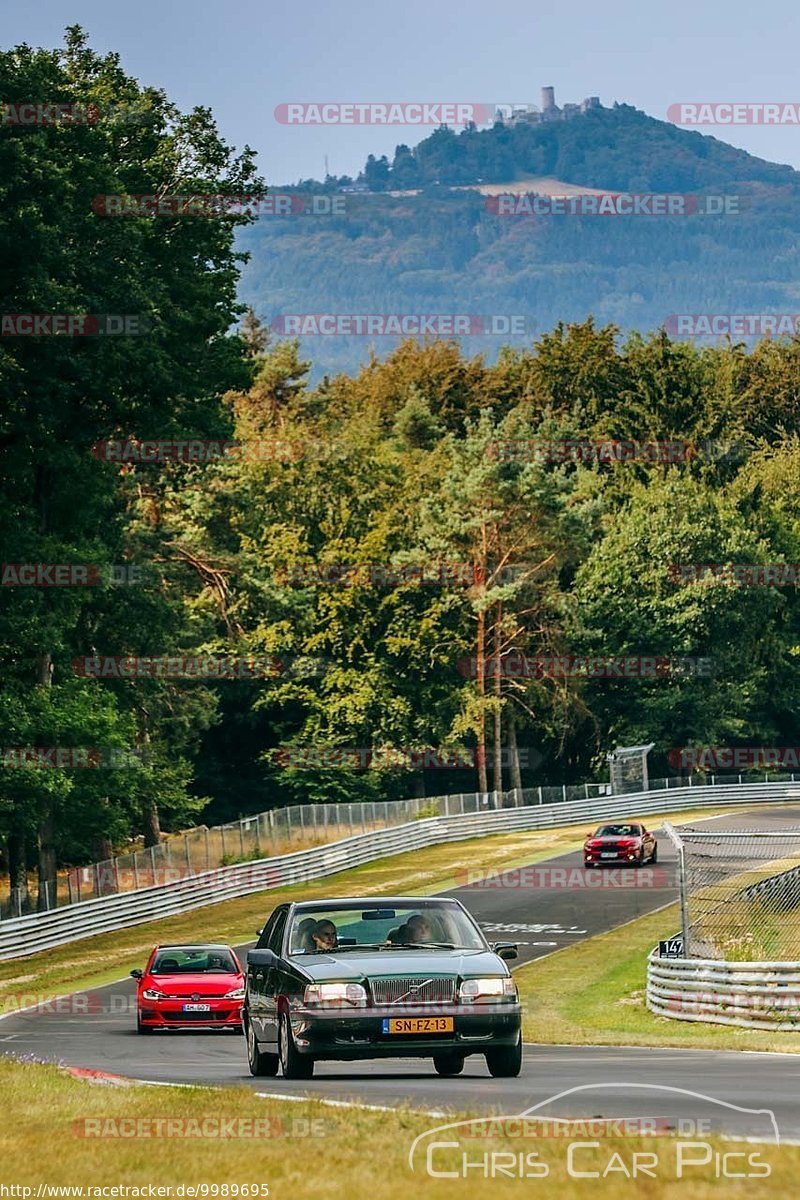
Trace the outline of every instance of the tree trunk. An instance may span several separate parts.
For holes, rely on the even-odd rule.
[[[154,797],[148,796],[143,802],[141,811],[145,848],[161,845],[161,834],[158,807]]]
[[[477,651],[476,658],[478,693],[482,698],[485,693],[485,611],[480,611],[477,615]],[[488,793],[488,778],[486,756],[486,746],[485,725],[482,717],[477,736],[477,748],[478,788],[481,793]]]
[[[57,877],[56,854],[56,829],[52,803],[49,799],[41,814],[38,827],[38,880],[37,911],[41,912],[56,907],[56,889]]]
[[[20,828],[12,828],[7,842],[10,894],[13,915],[27,911],[30,901],[27,870],[26,841],[25,835]]]
[[[494,738],[493,753],[494,759],[493,780],[495,793],[499,796],[503,789],[502,752],[502,711],[501,704],[502,700],[501,691],[502,684],[501,673],[501,630],[502,606],[498,603],[495,613],[493,679],[493,690],[496,706],[494,713]]]
[[[37,872],[37,911],[45,911],[56,906],[57,869],[56,846],[56,825],[53,798],[48,795],[42,801],[37,832],[38,861]],[[38,660],[38,685],[45,687],[51,687],[53,670],[52,657],[49,652],[45,652]]]
[[[517,794],[517,800],[521,800],[522,783],[519,752],[517,743],[515,715],[514,710],[509,708],[507,719],[507,741],[509,753],[509,766],[511,786]]]

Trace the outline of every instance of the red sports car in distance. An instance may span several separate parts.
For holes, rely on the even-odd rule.
[[[154,947],[144,971],[135,970],[130,973],[138,981],[137,998],[137,1031],[144,1034],[158,1028],[229,1028],[241,1033],[241,1015],[245,981],[241,966],[233,950],[227,945],[168,945]]]
[[[603,824],[586,838],[583,849],[584,867],[591,867],[609,864],[626,864],[640,866],[647,862],[655,863],[657,859],[657,844],[655,836],[640,822]]]

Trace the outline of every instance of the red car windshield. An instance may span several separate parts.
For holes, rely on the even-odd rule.
[[[150,970],[150,974],[194,974],[201,973],[218,974],[222,973],[239,974],[239,969],[230,952],[224,949],[182,949],[170,948],[158,952]]]
[[[623,824],[617,824],[613,825],[605,825],[599,828],[594,836],[597,837],[637,837],[641,835],[641,827],[637,825]]]

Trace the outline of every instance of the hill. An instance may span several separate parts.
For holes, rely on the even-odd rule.
[[[572,120],[537,126],[497,124],[488,130],[436,130],[414,149],[399,145],[392,161],[370,158],[358,180],[330,179],[276,190],[325,195],[340,210],[332,215],[265,216],[242,234],[239,245],[253,256],[242,279],[241,297],[269,322],[281,314],[462,314],[516,318],[526,332],[513,340],[519,346],[560,321],[580,321],[591,313],[600,321],[643,330],[660,327],[671,314],[800,311],[796,246],[800,229],[800,174],[790,167],[762,161],[719,140],[654,119],[627,105],[592,110]],[[555,193],[560,186],[564,195],[583,192],[690,195],[683,214],[602,216],[579,211],[504,217],[487,191]],[[380,356],[396,344],[397,338],[367,333],[362,336],[327,335],[302,338],[303,353],[314,360],[316,372],[353,368],[367,359],[372,346]],[[476,331],[488,328],[474,319],[463,349],[493,357],[504,337]],[[728,212],[704,213],[710,195],[729,198],[710,203],[713,210],[727,204]],[[298,323],[275,321],[276,330],[298,328]],[[497,320],[501,334],[509,321]]]

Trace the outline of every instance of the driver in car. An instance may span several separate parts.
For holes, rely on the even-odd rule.
[[[402,940],[404,944],[409,944],[427,942],[432,938],[430,926],[426,917],[421,914],[415,914],[410,917],[402,931]]]

